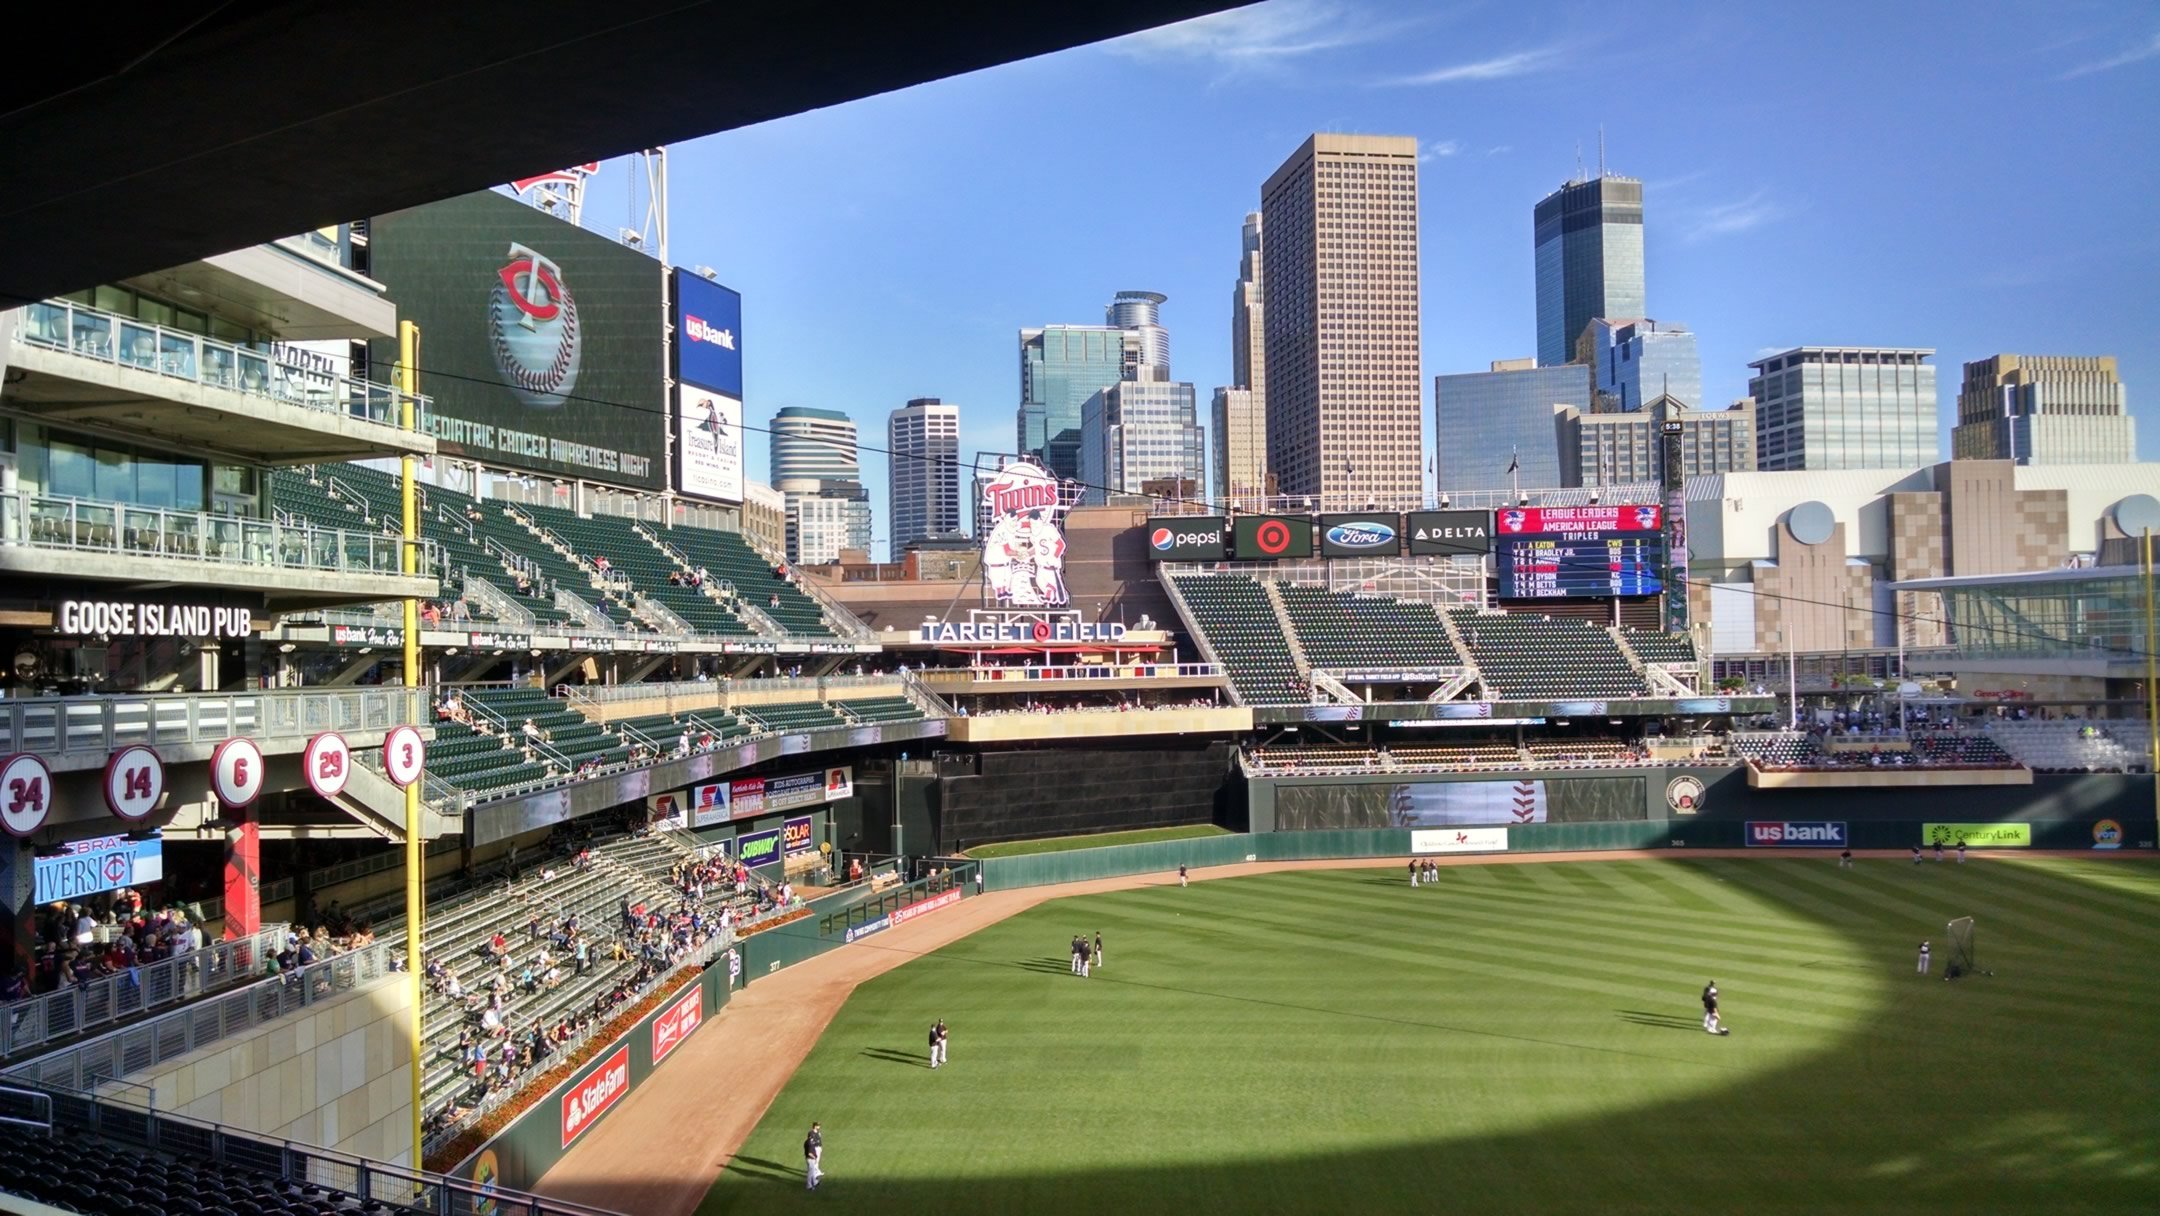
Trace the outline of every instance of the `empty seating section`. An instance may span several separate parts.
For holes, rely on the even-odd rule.
[[[738,713],[763,729],[775,731],[799,731],[846,725],[847,721],[826,703],[819,701],[745,706],[736,707]]]
[[[182,1152],[170,1158],[74,1131],[49,1136],[16,1128],[0,1141],[0,1191],[32,1199],[52,1210],[115,1216],[140,1216],[147,1213],[239,1213],[257,1216],[316,1216],[321,1213],[409,1212],[307,1181],[283,1179],[275,1169],[258,1170],[216,1163],[201,1151]]]
[[[2039,772],[2116,772],[2144,770],[2148,765],[2149,746],[2140,731],[2133,742],[2114,733],[2121,729],[2126,736],[2140,728],[2137,722],[2113,724],[2088,720],[2002,720],[1986,723],[1984,730],[2017,761]]]
[[[1828,741],[1813,733],[1782,731],[1731,735],[1730,742],[1734,753],[1764,768],[1819,769],[1871,767],[2000,768],[2017,766],[2018,761],[1989,735],[1958,732],[1921,733],[1908,736],[1831,736]]]
[[[1216,657],[1222,662],[1240,701],[1248,705],[1304,703],[1309,695],[1290,652],[1283,623],[1257,582],[1242,576],[1221,574],[1175,575],[1176,584],[1198,630],[1206,637]]]
[[[502,737],[481,732],[459,723],[445,721],[437,723],[435,740],[427,748],[427,770],[430,775],[459,788],[483,795],[532,784],[548,779],[548,767],[526,758],[521,750]]]
[[[670,574],[688,574],[676,562],[640,533],[634,522],[621,516],[597,515],[585,519],[560,508],[528,507],[524,511],[597,568],[599,559],[606,558],[608,575],[626,578],[634,589],[659,602],[697,633],[743,637],[754,633],[740,618],[702,589],[669,583]]]
[[[851,720],[863,722],[889,722],[918,720],[924,716],[922,710],[905,697],[890,697],[839,701],[831,703]]]
[[[1995,740],[1984,735],[1950,734],[1920,734],[1911,740],[1911,752],[1923,764],[1948,767],[2011,767],[2017,762]]]
[[[731,583],[736,593],[792,635],[827,638],[835,635],[824,619],[818,603],[785,578],[739,534],[678,526],[662,533],[662,539],[679,550],[693,566],[705,567],[710,578]]]
[[[1288,582],[1279,587],[1283,603],[1310,666],[1325,671],[1420,671],[1462,667],[1462,659],[1432,604],[1334,591]]]
[[[1729,744],[1735,755],[1766,767],[1801,767],[1809,765],[1822,754],[1813,736],[1794,731],[1735,734],[1729,737]]]
[[[1261,767],[1275,769],[1307,770],[1359,769],[1379,766],[1379,757],[1372,749],[1344,747],[1264,747],[1254,749],[1250,757]]]
[[[1559,764],[1576,763],[1612,764],[1635,759],[1639,748],[1625,740],[1601,738],[1533,740],[1526,743],[1524,750],[1535,764]]]
[[[1458,610],[1453,614],[1458,633],[1468,647],[1481,676],[1487,700],[1561,700],[1644,697],[1651,691],[1609,632],[1588,622],[1572,619]]]
[[[525,688],[471,689],[463,694],[470,703],[482,707],[501,719],[513,743],[521,745],[526,738],[522,728],[529,721],[537,728],[540,741],[574,767],[591,760],[606,765],[628,759],[628,748],[612,734],[541,690]]]
[[[1524,753],[1512,743],[1493,741],[1478,742],[1470,741],[1450,744],[1391,746],[1388,752],[1398,767],[1439,768],[1516,768],[1525,766]]]
[[[1691,639],[1683,634],[1673,634],[1627,629],[1621,631],[1623,638],[1641,661],[1648,664],[1695,664],[1698,659]]]

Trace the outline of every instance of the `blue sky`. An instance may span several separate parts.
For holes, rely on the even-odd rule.
[[[1010,446],[1018,389],[1015,330],[1051,322],[1095,323],[1117,289],[1162,290],[1176,377],[1196,383],[1202,403],[1229,374],[1228,321],[1240,223],[1266,177],[1313,130],[1415,135],[1422,141],[1421,272],[1428,433],[1431,377],[1534,351],[1531,205],[1575,171],[1577,147],[1594,170],[1601,124],[1610,168],[1645,180],[1648,312],[1699,333],[1709,404],[1744,395],[1747,361],[1798,343],[1935,346],[1946,436],[1962,362],[2001,351],[2119,355],[2148,456],[2160,446],[2160,10],[2148,4],[1451,5],[1275,0],[1243,10],[678,145],[670,150],[674,261],[707,264],[745,295],[746,422],[758,426],[787,404],[845,409],[878,445],[887,411],[918,395],[960,403],[966,452]],[[864,458],[883,533],[885,459]],[[753,435],[751,475],[764,475],[765,445]]]

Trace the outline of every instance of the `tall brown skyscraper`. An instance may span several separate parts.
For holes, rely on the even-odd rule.
[[[1261,193],[1268,466],[1283,494],[1310,495],[1332,507],[1362,506],[1368,497],[1387,504],[1413,504],[1423,496],[1423,454],[1419,340],[1417,140],[1411,137],[1314,134],[1266,181]]]

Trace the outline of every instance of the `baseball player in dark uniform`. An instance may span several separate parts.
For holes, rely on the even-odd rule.
[[[819,1186],[822,1179],[822,1137],[820,1124],[813,1122],[804,1143],[804,1152],[806,1164],[806,1189],[814,1191]]]
[[[1093,945],[1093,966],[1099,968],[1103,963],[1103,940],[1099,930],[1094,936]]]
[[[1418,859],[1412,858],[1408,864],[1408,870],[1409,882],[1413,889],[1417,888],[1420,882],[1421,864]]]
[[[934,1070],[940,1066],[940,1053],[941,1039],[938,1024],[934,1023],[928,1033],[928,1047],[930,1068]]]
[[[1186,863],[1181,863],[1178,868],[1178,874],[1181,888],[1187,887],[1187,879],[1188,869]]]
[[[1852,866],[1852,854],[1850,848],[1848,847],[1841,851],[1839,865],[1840,869],[1850,869]]]
[[[1721,1025],[1719,1013],[1719,993],[1713,979],[1706,985],[1701,998],[1704,1011],[1704,1029],[1710,1034],[1726,1034],[1730,1032]]]
[[[1924,976],[1930,974],[1931,964],[1931,947],[1929,941],[1923,940],[1919,946],[1917,962],[1917,974]]]

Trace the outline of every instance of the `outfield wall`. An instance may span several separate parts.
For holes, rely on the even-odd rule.
[[[1226,822],[1236,785],[1235,747],[1226,742],[1179,743],[1175,740],[1149,739],[1126,748],[1050,749],[994,752],[942,758],[931,801],[937,847],[946,854],[1001,841]],[[952,764],[967,764],[967,771],[952,771]]]

